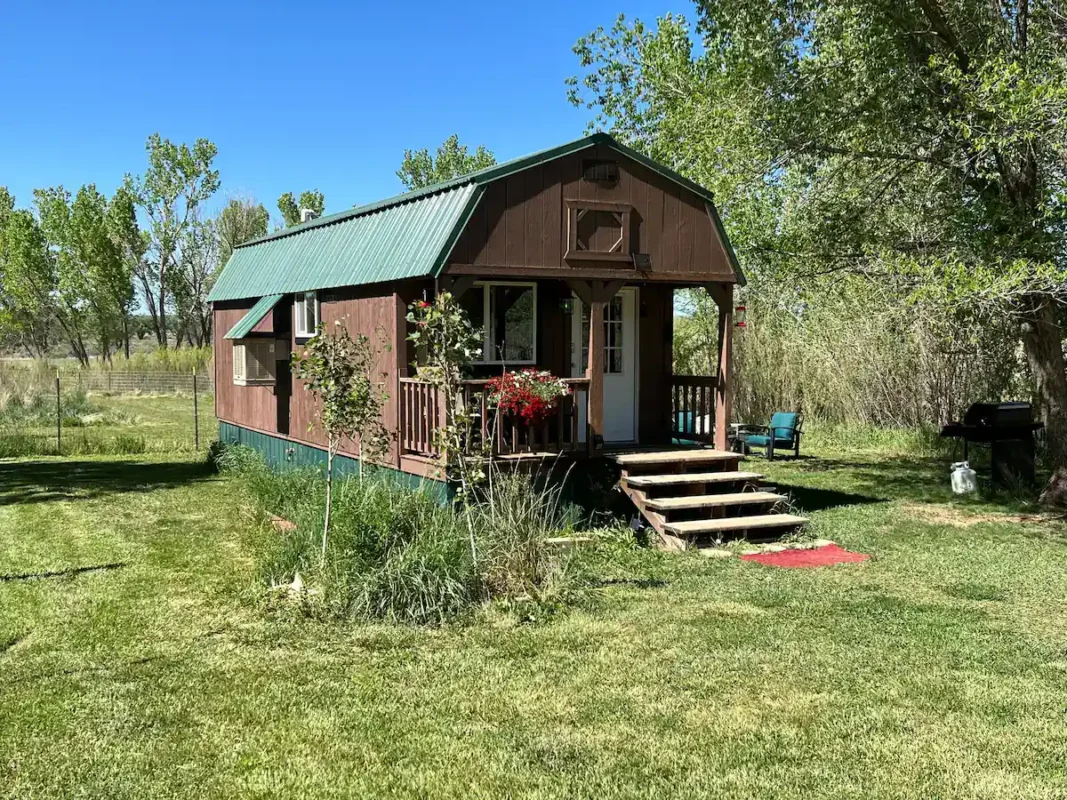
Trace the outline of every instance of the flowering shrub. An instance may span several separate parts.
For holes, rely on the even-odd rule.
[[[546,421],[555,411],[561,398],[571,394],[571,388],[561,379],[548,372],[530,368],[517,372],[507,372],[489,381],[488,388],[490,401],[504,414],[517,416],[528,425],[537,425]]]

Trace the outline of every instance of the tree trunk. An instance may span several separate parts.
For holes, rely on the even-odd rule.
[[[1041,407],[1040,411],[1045,428],[1048,461],[1053,471],[1050,481],[1041,495],[1041,503],[1052,506],[1067,506],[1067,372],[1062,349],[1062,333],[1056,318],[1056,310],[1046,297],[1030,298],[1030,309],[1024,316],[1022,326],[1022,341]]]
[[[139,276],[142,286],[142,290],[145,300],[145,304],[148,310],[158,342],[161,339],[160,328],[160,323],[157,312],[154,296],[148,278],[144,273]]]
[[[130,357],[130,343],[129,320],[128,315],[123,314],[123,331],[122,333],[124,354],[127,361]]]
[[[332,473],[335,444],[331,437],[328,447],[326,483],[326,502],[323,533],[322,540],[322,562],[325,566],[328,533],[330,524],[332,497]]]

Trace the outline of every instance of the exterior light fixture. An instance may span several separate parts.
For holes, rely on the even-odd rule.
[[[573,313],[574,307],[573,297],[568,296],[560,300],[559,307],[561,312],[565,314],[569,314]]]
[[[739,328],[746,328],[746,323],[745,319],[746,315],[746,307],[743,305],[738,305],[735,309],[735,326]]]

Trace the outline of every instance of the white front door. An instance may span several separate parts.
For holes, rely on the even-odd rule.
[[[637,408],[638,367],[636,343],[637,339],[637,288],[622,288],[605,306],[604,321],[604,367],[603,388],[604,402],[603,436],[605,442],[632,442],[637,440],[636,412]],[[588,308],[575,296],[572,331],[571,368],[573,377],[584,377],[588,358],[589,324]],[[586,404],[579,404],[579,425],[580,437],[584,442],[586,426]]]

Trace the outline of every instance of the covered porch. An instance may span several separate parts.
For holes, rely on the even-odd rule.
[[[439,278],[433,291],[449,291],[460,299],[477,326],[486,328],[486,354],[463,385],[464,399],[479,415],[470,443],[504,460],[553,454],[591,458],[623,450],[691,444],[727,449],[732,389],[730,348],[733,325],[733,283],[696,284],[710,293],[718,308],[717,375],[677,375],[673,370],[674,290],[695,285],[618,279],[500,280],[470,275]],[[490,401],[487,384],[496,374],[531,367],[549,371],[565,380],[572,393],[560,401],[551,419],[531,427],[498,414]],[[437,463],[441,457],[434,446],[434,431],[445,423],[445,405],[437,387],[413,375],[401,374],[397,380],[399,423],[398,438],[402,458],[414,464]]]

